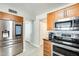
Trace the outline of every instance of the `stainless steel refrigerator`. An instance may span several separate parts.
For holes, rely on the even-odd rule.
[[[22,52],[23,50],[23,45],[22,32],[22,24],[16,24],[16,22],[15,21],[7,20],[0,20],[0,56],[12,56],[13,54],[13,56],[18,54]]]

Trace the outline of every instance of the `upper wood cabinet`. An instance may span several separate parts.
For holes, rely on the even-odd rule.
[[[23,23],[23,17],[14,15],[8,13],[2,12],[0,12],[0,19],[1,19],[5,20],[3,19],[8,20],[13,20],[17,22],[18,23]]]
[[[59,10],[54,12],[55,18],[53,19],[57,19],[55,20],[60,19],[61,19],[65,17],[65,10]]]
[[[68,18],[67,17],[79,16],[79,4],[75,4],[75,5],[70,6],[66,8],[56,11],[55,12],[55,17],[56,21],[58,19]]]
[[[76,5],[73,5],[69,7],[65,8],[66,12],[66,17],[68,17],[79,16],[79,4],[74,4]]]
[[[54,13],[50,13],[48,14],[47,15],[47,30],[53,30],[54,26],[55,17]]]
[[[56,20],[66,18],[75,16],[79,16],[79,3],[76,4],[65,8],[64,8],[51,13],[48,13],[47,18],[48,21],[47,22],[48,26],[47,24],[47,29],[49,30],[53,30],[54,28],[54,24]]]

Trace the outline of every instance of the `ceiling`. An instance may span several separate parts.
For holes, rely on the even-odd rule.
[[[35,16],[41,14],[45,12],[50,11],[56,8],[58,8],[65,5],[70,4],[68,3],[6,3],[6,4],[16,8],[22,9],[22,10],[32,16]]]

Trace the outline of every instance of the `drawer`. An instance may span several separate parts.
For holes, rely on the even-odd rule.
[[[43,55],[46,56],[50,56],[52,55],[46,54]]]
[[[50,41],[44,41],[44,44],[50,44]]]
[[[23,43],[17,43],[19,44],[8,45],[10,46],[2,47],[0,49],[0,56],[14,56],[22,52],[23,52]]]
[[[51,46],[51,44],[44,44],[44,47],[46,47],[50,48]]]
[[[44,54],[44,56],[49,56],[46,54]]]
[[[43,52],[43,55],[46,56],[51,56],[51,46],[52,48],[51,43],[49,40],[44,40]]]
[[[51,52],[51,49],[44,49],[44,51],[49,52]]]
[[[48,51],[44,50],[44,54],[50,56],[51,55],[51,51]]]
[[[45,43],[44,48],[44,49],[50,51],[51,49],[51,45],[46,45]]]
[[[50,48],[46,47],[48,48],[44,47],[44,50],[49,51],[51,51],[51,46]]]

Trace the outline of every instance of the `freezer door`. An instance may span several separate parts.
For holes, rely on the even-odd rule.
[[[14,40],[15,38],[15,22],[14,21],[6,20],[0,20],[0,39],[1,41]]]
[[[23,43],[19,43],[11,45],[5,47],[1,47],[0,50],[0,56],[14,56],[22,52],[23,52]]]

